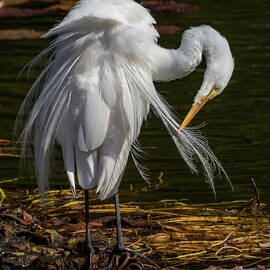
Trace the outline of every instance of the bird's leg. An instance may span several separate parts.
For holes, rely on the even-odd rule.
[[[115,207],[116,218],[117,226],[117,248],[118,250],[122,250],[124,247],[122,233],[121,223],[120,208],[119,199],[119,195],[117,192],[115,196],[114,195]]]
[[[89,219],[89,190],[85,190],[85,214],[86,232],[86,253],[87,251],[86,260],[86,265],[88,270],[91,270],[92,268],[92,257],[95,252],[95,248],[93,246],[91,242],[90,234]]]
[[[110,270],[113,265],[115,260],[115,256],[119,254],[126,253],[126,257],[124,261],[121,265],[121,269],[123,269],[128,263],[128,259],[129,261],[130,254],[133,255],[137,256],[143,260],[154,266],[158,269],[162,269],[160,267],[151,260],[144,255],[134,250],[127,247],[123,244],[123,240],[121,226],[120,206],[119,205],[119,197],[118,193],[114,196],[115,204],[116,219],[117,225],[117,242],[116,247],[113,251],[110,257],[109,264],[107,265],[106,270]]]

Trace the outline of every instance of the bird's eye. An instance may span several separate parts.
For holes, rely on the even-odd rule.
[[[216,94],[216,93],[220,91],[221,87],[219,85],[215,85],[212,89],[208,96],[209,99],[213,98]]]
[[[221,87],[217,85],[215,85],[212,91],[215,91],[217,93],[219,91]]]

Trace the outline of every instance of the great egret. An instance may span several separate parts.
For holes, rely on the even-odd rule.
[[[201,161],[208,182],[213,187],[213,176],[216,168],[224,172],[219,162],[208,145],[207,140],[200,134],[198,129],[186,127],[191,120],[207,101],[220,94],[228,84],[234,68],[234,63],[227,40],[211,27],[206,25],[191,28],[185,31],[179,49],[166,49],[159,46],[157,42],[159,36],[153,25],[155,21],[146,9],[132,0],[80,0],[61,22],[42,37],[48,38],[53,36],[57,38],[33,62],[47,55],[48,63],[31,88],[19,112],[19,117],[23,114],[26,106],[35,101],[20,137],[22,141],[22,155],[26,153],[29,141],[33,141],[35,169],[40,193],[44,194],[48,186],[50,153],[56,141],[61,145],[66,172],[75,197],[75,174],[81,188],[85,189],[86,225],[86,242],[89,253],[88,262],[89,270],[92,265],[92,254],[96,251],[90,241],[88,190],[95,188],[101,201],[114,195],[117,221],[117,251],[128,251],[150,261],[142,255],[124,246],[122,239],[118,193],[119,186],[130,152],[142,176],[146,177],[137,159],[140,149],[136,143],[143,121],[147,116],[150,109],[160,118],[172,137],[180,153],[192,171],[197,173],[196,162]],[[195,97],[193,106],[181,125],[166,102],[155,89],[153,81],[167,81],[181,78],[193,72],[201,61],[203,55],[206,60],[206,69],[201,87]]]

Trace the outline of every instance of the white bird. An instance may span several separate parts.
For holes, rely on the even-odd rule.
[[[211,27],[206,25],[191,28],[185,31],[179,49],[164,49],[157,44],[159,36],[153,25],[157,23],[145,8],[131,0],[80,0],[64,19],[43,36],[45,38],[56,37],[49,47],[44,50],[33,62],[46,56],[49,61],[31,88],[19,112],[19,118],[23,115],[27,106],[33,104],[32,108],[20,137],[22,141],[22,155],[26,154],[29,141],[33,141],[35,169],[40,193],[44,194],[48,186],[50,155],[56,141],[61,145],[66,172],[75,197],[75,179],[77,178],[80,187],[85,190],[86,217],[87,229],[88,268],[92,268],[91,258],[96,249],[91,245],[88,223],[88,190],[95,188],[101,201],[115,195],[117,222],[117,250],[130,252],[138,255],[152,263],[144,256],[124,246],[122,240],[118,194],[119,187],[130,152],[143,178],[145,174],[137,159],[140,149],[136,143],[143,122],[151,109],[162,121],[175,143],[181,155],[192,171],[197,173],[196,162],[201,162],[208,182],[214,190],[213,177],[216,169],[224,171],[221,165],[208,145],[207,141],[200,133],[198,128],[184,128],[206,102],[220,94],[228,84],[234,68],[234,62],[227,40]],[[153,81],[168,81],[181,78],[193,72],[200,63],[204,55],[206,62],[206,68],[202,84],[195,98],[192,108],[181,125],[169,106],[156,90]]]

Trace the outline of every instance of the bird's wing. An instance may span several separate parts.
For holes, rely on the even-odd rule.
[[[112,56],[117,58],[118,56],[134,57],[138,51],[134,52],[133,56],[129,54],[143,39],[143,35],[138,34],[141,28],[152,41],[157,38],[157,33],[151,25],[154,21],[148,12],[135,2],[128,0],[81,0],[62,21],[46,34],[45,38],[57,36],[55,40],[32,62],[34,63],[43,57],[47,57],[48,63],[31,88],[20,110],[18,119],[28,111],[28,107],[34,103],[19,140],[22,140],[22,155],[27,151],[29,141],[34,141],[36,171],[40,192],[44,193],[48,185],[49,164],[50,156],[57,134],[64,134],[58,136],[59,141],[62,146],[66,167],[73,175],[74,169],[73,155],[68,153],[73,153],[69,144],[76,139],[82,149],[92,151],[101,144],[108,127],[108,118],[112,91],[103,91],[102,98],[96,93],[96,99],[92,99],[86,102],[95,103],[95,105],[105,118],[99,119],[101,128],[94,122],[90,121],[89,117],[98,120],[92,107],[86,107],[82,104],[76,111],[74,104],[74,96],[85,98],[83,93],[74,93],[80,88],[73,84],[76,76],[82,72],[82,62],[89,60],[85,68],[89,68],[89,72],[95,73],[95,68],[100,65],[100,59],[108,59]],[[76,128],[80,129],[80,134],[72,134],[69,139],[64,133]],[[78,126],[74,126],[75,117],[79,113],[81,118]],[[73,116],[63,120],[68,113]],[[104,57],[108,51],[112,55]],[[61,125],[62,121],[69,124]],[[140,35],[141,41],[136,39]],[[105,82],[105,79],[99,80]],[[73,183],[72,175],[71,182]]]
[[[82,108],[81,108],[77,122],[78,134],[78,146],[81,151],[89,151],[94,150],[99,147],[103,143],[108,130],[109,121],[110,115],[110,109],[101,96],[99,91],[94,91],[86,96],[86,101]]]
[[[138,136],[142,122],[149,109],[147,103],[143,102],[141,97],[127,79],[122,66],[127,65],[148,65],[143,51],[150,49],[148,45],[154,43],[158,34],[151,24],[155,22],[148,12],[134,1],[109,1],[105,11],[103,6],[105,1],[89,1],[99,7],[91,5],[91,11],[84,6],[90,3],[81,1],[60,24],[53,28],[45,37],[58,35],[57,40],[50,46],[56,48],[55,59],[59,62],[63,62],[68,58],[77,61],[76,76],[72,78],[70,85],[65,90],[71,94],[71,100],[68,110],[73,117],[69,118],[72,129],[61,131],[62,126],[59,127],[59,133],[71,132],[75,151],[77,174],[80,186],[84,188],[93,188],[98,185],[97,190],[100,194],[100,198],[104,199],[114,193],[119,183],[128,158],[131,145]],[[63,140],[58,140],[62,147],[66,169],[70,167],[69,164],[75,164],[73,155],[68,156],[70,145],[66,145],[68,137]],[[77,12],[79,7],[82,12]]]
[[[132,143],[131,138],[131,134],[130,129],[126,115],[122,110],[122,100],[119,100],[111,114],[108,132],[106,137],[102,145],[99,150],[99,164],[97,177],[98,179],[97,189],[96,192],[99,193],[99,198],[102,200],[107,198],[116,193],[129,155],[130,149]]]
[[[105,199],[112,195],[116,192],[122,176],[129,154],[131,146],[138,136],[143,121],[149,110],[149,106],[136,90],[121,66],[123,64],[119,58],[112,60],[111,55],[103,56],[102,60],[97,70],[88,74],[79,73],[76,82],[76,92],[70,106],[70,111],[78,111],[78,116],[74,115],[75,123],[75,137],[74,142],[78,180],[81,187],[85,189],[90,189],[96,187],[99,194],[100,199]],[[93,53],[92,49],[89,53]],[[87,68],[87,71],[92,70]]]
[[[74,139],[73,127],[73,123],[70,119],[71,115],[67,112],[64,117],[63,117],[57,133],[57,140],[60,145],[61,145],[62,149],[65,168],[74,196],[76,195],[75,188],[75,161],[73,145]]]

